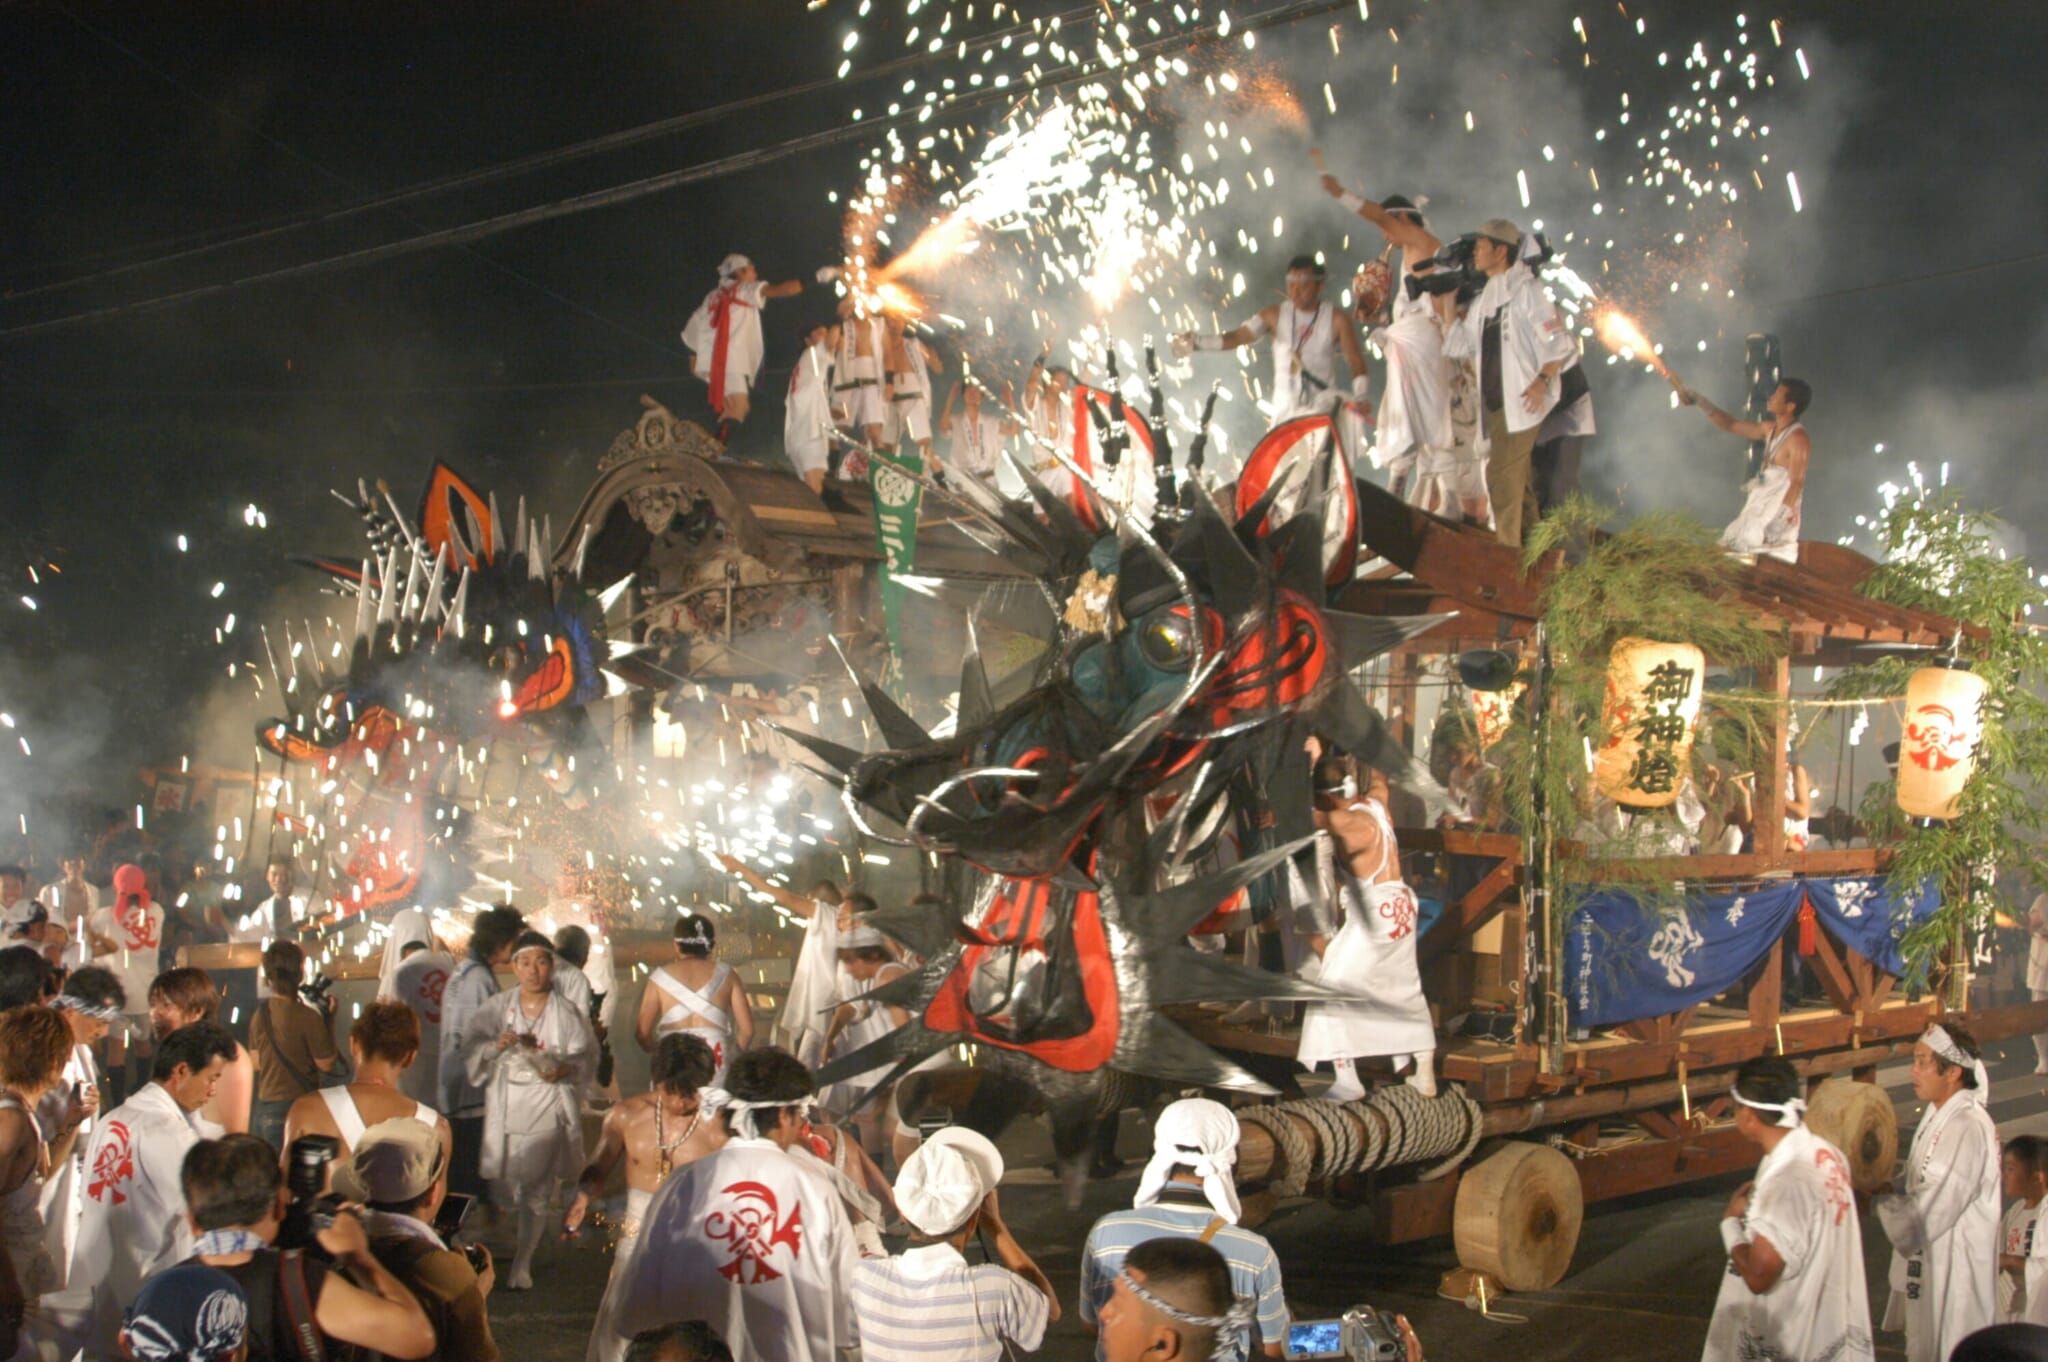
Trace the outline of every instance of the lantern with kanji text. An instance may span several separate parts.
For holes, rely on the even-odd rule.
[[[1703,692],[1704,655],[1692,645],[1623,638],[1611,650],[1602,715],[1602,738],[1592,766],[1597,791],[1619,805],[1639,809],[1665,808],[1674,803],[1688,775],[1690,756]]]
[[[1988,684],[1961,659],[1945,659],[1914,672],[1908,683],[1898,765],[1897,802],[1902,811],[1913,817],[1945,820],[1955,817],[1958,798],[1974,771],[1977,747],[1982,737],[1981,703]]]

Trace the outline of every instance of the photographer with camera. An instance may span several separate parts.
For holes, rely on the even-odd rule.
[[[255,1135],[232,1135],[196,1145],[183,1158],[181,1183],[194,1242],[194,1261],[221,1270],[236,1281],[250,1305],[248,1362],[320,1362],[334,1343],[374,1349],[392,1359],[421,1359],[435,1354],[436,1334],[418,1300],[372,1256],[362,1219],[351,1209],[312,1213],[313,1246],[276,1247],[294,1198],[285,1185],[274,1149]]]
[[[332,1033],[331,1012],[317,1009],[301,998],[305,959],[303,949],[291,941],[274,941],[262,952],[263,974],[271,990],[251,1016],[249,1035],[257,1075],[250,1131],[280,1150],[284,1147],[287,1118],[295,1102],[321,1088],[321,1076],[333,1070],[339,1059]],[[321,995],[331,1008],[332,995]]]
[[[192,1118],[207,1102],[239,1048],[231,1034],[217,1023],[202,1020],[171,1033],[157,1045],[151,1081],[97,1123],[84,1158],[85,1198],[71,1269],[71,1281],[90,1286],[91,1357],[115,1357],[122,1315],[148,1274],[188,1256],[192,1247],[179,1174],[185,1153],[201,1139]]]
[[[433,1133],[446,1153],[452,1154],[452,1132],[447,1121],[429,1106],[410,1097],[400,1084],[420,1045],[421,1025],[416,1015],[401,1002],[379,1001],[364,1006],[349,1030],[349,1045],[355,1077],[345,1085],[323,1087],[294,1101],[283,1126],[287,1145],[308,1134],[336,1138],[340,1147],[337,1157],[346,1161],[369,1127],[394,1119],[411,1119]]]
[[[1486,278],[1483,288],[1445,338],[1444,354],[1451,359],[1470,359],[1476,364],[1481,403],[1488,487],[1499,543],[1518,548],[1539,514],[1532,476],[1532,454],[1541,426],[1560,401],[1560,375],[1579,361],[1579,345],[1535,272],[1535,260],[1525,255],[1523,233],[1512,221],[1489,220],[1470,241],[1471,266]]]
[[[496,1281],[490,1253],[481,1244],[454,1248],[446,1241],[461,1216],[448,1214],[447,1164],[440,1145],[420,1123],[400,1118],[369,1127],[348,1164],[336,1170],[334,1184],[339,1194],[364,1203],[371,1249],[381,1263],[415,1295],[428,1314],[438,1341],[435,1357],[442,1362],[496,1362],[501,1355],[491,1333],[486,1302]]]

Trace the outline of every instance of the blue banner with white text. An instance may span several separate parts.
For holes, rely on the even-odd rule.
[[[1791,880],[1737,893],[1689,895],[1674,911],[1661,912],[1622,892],[1606,891],[1587,897],[1574,912],[1566,934],[1565,962],[1571,1019],[1574,1026],[1605,1026],[1672,1013],[1711,999],[1738,985],[1776,946],[1796,920],[1803,900],[1811,903],[1818,926],[1889,974],[1902,974],[1906,966],[1898,946],[1908,930],[1940,906],[1932,887],[1909,899],[1896,899],[1882,877]]]

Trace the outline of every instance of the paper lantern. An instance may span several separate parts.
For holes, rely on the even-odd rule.
[[[1641,810],[1671,806],[1686,779],[1703,689],[1704,656],[1698,647],[1628,638],[1617,642],[1610,655],[1602,719],[1602,743],[1594,757],[1593,774],[1598,791],[1619,805]]]
[[[1982,736],[1981,703],[1987,684],[1984,678],[1968,670],[1968,663],[1951,659],[1916,671],[1909,679],[1898,768],[1897,803],[1910,816],[1945,820],[1955,817],[1957,799],[1975,769],[1975,750]]]
[[[1467,690],[1473,712],[1475,727],[1482,751],[1493,748],[1512,726],[1515,707],[1526,688],[1525,683],[1517,681],[1506,689],[1497,691]]]

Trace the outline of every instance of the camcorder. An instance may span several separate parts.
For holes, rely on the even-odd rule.
[[[1486,287],[1486,275],[1473,264],[1473,252],[1482,235],[1473,231],[1442,245],[1436,254],[1414,268],[1422,273],[1411,272],[1405,276],[1405,288],[1411,301],[1426,295],[1454,294],[1459,305],[1469,304]],[[1517,256],[1518,262],[1527,264],[1532,271],[1539,270],[1551,260],[1555,253],[1541,232],[1525,233],[1525,242],[1534,245]]]
[[[1392,1314],[1361,1304],[1337,1319],[1292,1322],[1288,1329],[1283,1356],[1307,1362],[1316,1359],[1330,1359],[1342,1362],[1407,1362],[1408,1354],[1403,1336]]]
[[[334,1006],[332,992],[336,980],[322,973],[317,973],[313,979],[299,986],[298,993],[302,1001],[325,1014],[332,1013]]]
[[[278,1249],[300,1249],[321,1258],[326,1256],[317,1243],[316,1234],[332,1225],[342,1202],[326,1192],[329,1165],[339,1156],[340,1142],[330,1136],[306,1135],[292,1141],[287,1150],[285,1180],[289,1199],[276,1242]]]

